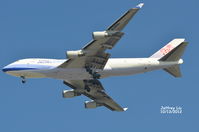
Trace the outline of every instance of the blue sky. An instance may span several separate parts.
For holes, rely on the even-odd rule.
[[[198,7],[199,1],[195,0],[169,0],[165,1],[153,0],[117,0],[86,0],[82,1],[72,0],[61,0],[57,1],[49,0],[8,0],[6,1],[0,1],[0,55],[0,68],[18,59],[29,58],[65,58],[65,51],[79,49],[91,40],[91,34],[93,31],[104,30],[127,10],[141,2],[145,2],[145,6],[138,12],[134,18],[124,30],[125,35],[112,51],[109,51],[113,57],[148,57],[164,45],[174,38],[184,37],[190,43],[183,57],[185,63],[181,67],[183,74],[182,78],[174,78],[168,74],[161,70],[133,76],[105,78],[101,80],[107,92],[111,96],[120,104],[129,108],[127,112],[113,112],[103,107],[95,109],[89,110],[84,109],[83,103],[89,99],[83,96],[70,99],[63,99],[61,95],[63,89],[68,89],[68,87],[64,86],[61,80],[45,79],[30,79],[24,86],[19,78],[9,76],[0,71],[0,81],[1,85],[0,92],[0,131],[13,132],[26,132],[45,131],[49,132],[62,131],[93,131],[97,132],[106,131],[112,131],[116,132],[125,131],[160,131],[165,132],[169,131],[194,132],[199,131],[199,112],[198,95],[199,91],[198,82],[198,51],[199,47],[198,42],[198,27],[199,19],[198,15],[199,9]],[[184,109],[182,114],[160,114],[160,106],[180,106]]]

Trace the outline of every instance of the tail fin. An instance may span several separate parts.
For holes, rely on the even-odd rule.
[[[188,43],[189,42],[185,42],[185,39],[174,39],[165,46],[158,51],[149,58],[156,58],[160,61],[180,61],[177,63],[182,64],[183,62],[183,60],[181,58]],[[181,74],[179,65],[174,65],[174,66],[163,69],[164,70],[169,73],[175,77],[181,77]]]

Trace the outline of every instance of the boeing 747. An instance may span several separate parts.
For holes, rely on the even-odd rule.
[[[1,70],[6,73],[18,77],[22,77],[22,83],[25,83],[27,78],[50,78],[63,80],[64,84],[72,88],[71,90],[63,90],[63,98],[69,98],[77,96],[84,95],[91,99],[91,101],[85,101],[85,108],[95,108],[100,106],[104,106],[113,111],[125,111],[128,109],[122,107],[118,104],[106,93],[104,88],[98,79],[114,76],[121,76],[132,75],[146,72],[154,70],[162,69],[170,74],[175,77],[180,77],[181,75],[179,65],[183,63],[181,57],[188,43],[182,38],[174,39],[165,46],[148,58],[110,58],[110,54],[105,51],[108,49],[112,49],[115,45],[122,37],[124,34],[122,30],[129,22],[134,15],[140,10],[144,4],[140,2],[136,7],[129,10],[120,18],[104,31],[97,31],[92,33],[93,40],[86,45],[82,49],[74,51],[66,51],[67,59],[45,59],[37,58],[25,59],[19,60],[10,64],[6,66]]]

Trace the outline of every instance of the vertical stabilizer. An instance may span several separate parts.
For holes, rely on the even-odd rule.
[[[171,41],[166,45],[151,56],[150,57],[150,58],[154,58],[161,59],[162,58],[172,51],[184,42],[185,42],[185,39],[183,38],[177,38],[179,39],[174,39]]]
[[[176,62],[176,61],[179,62],[175,65],[167,68],[162,69],[169,73],[173,76],[176,77],[180,77],[182,76],[180,70],[179,64],[182,64],[183,62],[183,60],[181,58],[188,43],[189,42],[185,42],[185,39],[174,39],[165,46],[158,51],[149,58],[156,58],[160,61],[168,61],[173,62],[171,61]]]

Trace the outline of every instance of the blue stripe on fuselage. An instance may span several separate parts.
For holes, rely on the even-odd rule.
[[[4,72],[13,71],[17,71],[32,70],[46,70],[50,69],[55,68],[55,66],[43,65],[27,64],[29,65],[25,64],[13,64],[9,65],[3,68],[2,71]]]
[[[36,70],[38,68],[16,68],[12,67],[14,68],[3,68],[2,71],[5,72],[11,71],[15,71],[28,70]]]

